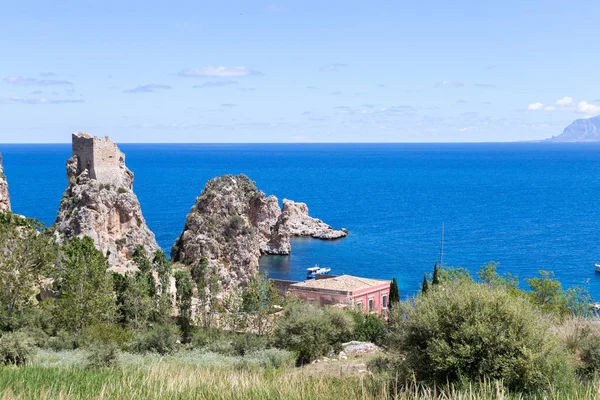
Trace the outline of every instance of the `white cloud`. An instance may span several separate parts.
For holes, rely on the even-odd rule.
[[[72,85],[73,83],[65,80],[45,79],[26,78],[21,76],[8,76],[3,79],[4,82],[9,84],[21,86],[39,85],[40,86],[57,86]]]
[[[322,71],[336,71],[340,68],[346,67],[349,65],[342,63],[336,63],[332,64],[326,65],[320,67],[319,70]]]
[[[536,102],[536,103],[529,104],[528,109],[529,110],[531,111],[542,110],[544,109],[544,104],[540,102]]]
[[[577,111],[579,112],[593,115],[600,114],[600,106],[588,103],[587,101],[583,101],[578,104]]]
[[[562,106],[566,106],[572,104],[573,102],[573,98],[569,96],[565,96],[565,97],[556,101],[556,105]]]
[[[80,103],[84,103],[84,100],[61,99],[34,98],[9,97],[7,98],[0,98],[0,104],[24,104],[29,105],[52,104],[63,104]]]
[[[232,85],[236,85],[238,82],[234,80],[216,80],[214,81],[207,81],[200,85],[194,85],[193,88],[203,88],[220,87]]]
[[[452,88],[463,87],[464,85],[463,83],[459,82],[445,80],[436,84],[435,87],[440,88]]]
[[[261,73],[252,69],[246,67],[240,66],[229,67],[225,66],[207,66],[209,67],[191,68],[184,69],[177,74],[178,76],[185,77],[240,77],[254,75],[262,75]]]
[[[132,89],[122,91],[125,93],[149,93],[154,92],[158,90],[171,89],[171,86],[167,85],[155,84],[149,84],[145,85],[142,85]]]

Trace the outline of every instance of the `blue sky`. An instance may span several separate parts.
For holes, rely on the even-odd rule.
[[[600,54],[598,50],[600,1],[421,1],[225,1],[221,2],[111,1],[23,1],[2,3],[0,27],[0,142],[68,142],[73,131],[85,131],[100,136],[108,135],[118,142],[461,142],[532,140],[559,134],[572,120],[600,114]]]

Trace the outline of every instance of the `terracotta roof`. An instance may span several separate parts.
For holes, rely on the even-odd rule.
[[[310,280],[290,285],[290,289],[317,289],[343,291],[355,291],[383,284],[384,283],[389,283],[390,281],[379,280],[352,276],[348,275],[342,275],[340,276],[331,278]]]

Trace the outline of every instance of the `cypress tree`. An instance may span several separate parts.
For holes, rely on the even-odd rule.
[[[422,285],[422,293],[425,294],[426,294],[429,289],[429,284],[426,277],[426,274],[424,274],[424,277]]]
[[[395,303],[399,303],[400,301],[400,297],[396,278],[394,277],[390,285],[389,300],[389,305],[390,309]]]
[[[434,268],[432,283],[432,285],[436,285],[440,283],[438,273],[438,268],[437,263],[435,263]]]

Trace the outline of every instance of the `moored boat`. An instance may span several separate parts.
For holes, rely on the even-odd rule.
[[[316,266],[307,268],[307,278],[316,278],[317,275],[330,274],[328,273],[332,270],[330,268],[326,268],[320,267],[317,264]]]

